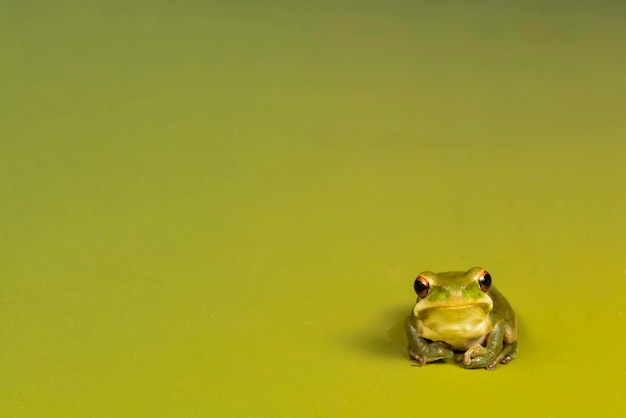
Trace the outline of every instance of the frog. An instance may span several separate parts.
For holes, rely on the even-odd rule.
[[[409,357],[417,362],[418,367],[436,361],[453,359],[468,369],[482,368],[493,371],[500,364],[507,364],[517,356],[518,322],[513,310],[506,298],[492,284],[492,275],[483,267],[473,267],[466,271],[453,271],[437,273],[426,271],[419,273],[414,282],[414,290],[418,297],[411,313],[405,320]]]

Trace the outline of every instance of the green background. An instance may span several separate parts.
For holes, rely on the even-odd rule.
[[[621,416],[626,406],[626,120],[626,8],[616,1],[580,2],[270,1],[4,1],[0,6],[0,409],[3,417],[462,416]],[[520,317],[519,359],[495,371],[467,370],[450,363],[411,368],[400,323],[414,303],[413,280],[418,271],[464,270],[477,264],[488,268],[497,287],[506,295]]]

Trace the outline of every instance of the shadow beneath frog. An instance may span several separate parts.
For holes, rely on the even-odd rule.
[[[391,309],[383,313],[380,317],[370,321],[368,326],[361,329],[361,333],[346,335],[347,343],[364,353],[377,356],[387,356],[397,358],[408,358],[407,349],[407,342],[404,325],[404,321],[408,313],[406,306]]]

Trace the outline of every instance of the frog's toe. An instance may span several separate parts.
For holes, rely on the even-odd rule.
[[[408,354],[409,352],[409,357],[417,362],[416,366],[421,366],[427,363],[425,356],[424,358],[424,356],[417,353],[410,348],[409,347]]]
[[[511,345],[505,345],[494,361],[494,365],[501,364],[507,364],[516,357],[516,343]]]
[[[418,365],[422,366],[425,362],[423,357],[414,353],[413,354],[410,350],[409,353],[409,358],[413,360],[417,361]]]
[[[496,359],[486,366],[485,365],[485,369],[491,371],[495,370],[498,366],[500,364],[506,364],[503,360],[503,359],[496,358]]]
[[[496,358],[492,363],[485,367],[488,370],[495,370],[498,365],[501,364],[505,365],[506,364],[510,362],[514,357],[508,354],[505,355],[496,357]]]
[[[467,355],[467,353],[460,353],[455,355],[454,360],[458,363],[462,363],[464,367],[469,369],[486,367],[485,365],[489,362],[485,356],[478,356],[472,357]]]
[[[483,366],[474,366],[474,364],[480,363],[484,361],[488,352],[484,346],[477,344],[472,346],[463,353],[463,362],[465,366],[480,367],[485,367]]]
[[[486,348],[480,345],[476,345],[469,348],[463,355],[463,363],[466,368],[489,368],[493,369],[498,363]]]
[[[480,356],[471,359],[470,363],[464,363],[465,367],[470,369],[481,368],[485,368],[489,370],[494,370],[498,363],[493,361],[492,357],[486,356]]]
[[[411,366],[418,367],[422,367],[422,366],[427,363],[423,360],[413,359],[417,361],[417,363],[412,363]]]

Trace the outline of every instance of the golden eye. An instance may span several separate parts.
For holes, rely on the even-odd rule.
[[[414,285],[414,289],[419,298],[423,298],[426,297],[429,291],[430,285],[427,279],[422,276],[418,276],[415,280]]]
[[[487,292],[489,289],[492,283],[492,279],[490,274],[485,270],[481,273],[481,274],[478,279],[478,282],[482,291]]]

